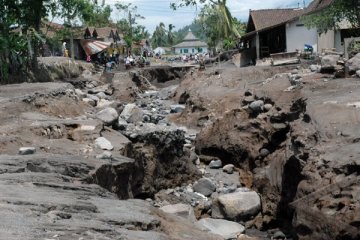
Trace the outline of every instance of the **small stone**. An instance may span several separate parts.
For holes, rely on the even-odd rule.
[[[185,105],[172,105],[170,106],[171,112],[172,113],[178,113],[182,112],[185,108]]]
[[[357,78],[358,77],[360,77],[360,70],[356,71]]]
[[[109,151],[104,151],[103,153],[96,156],[97,159],[111,159],[112,157],[112,153]]]
[[[208,178],[202,178],[198,180],[193,186],[194,191],[202,194],[205,196],[210,196],[216,189],[216,187],[214,183]]]
[[[21,147],[19,150],[19,155],[30,155],[35,153],[36,152],[36,148],[34,147]]]
[[[111,142],[107,140],[107,139],[103,137],[100,137],[95,140],[95,145],[99,147],[100,149],[107,150],[113,150],[114,147],[112,146]]]
[[[264,110],[267,111],[268,111],[274,106],[271,104],[265,104],[264,106]]]
[[[90,105],[91,106],[95,107],[96,105],[96,101],[93,99],[87,98],[83,98],[82,101]]]
[[[255,112],[261,112],[263,108],[264,104],[265,103],[261,100],[257,100],[257,101],[252,102],[249,106],[250,109]]]
[[[167,213],[173,214],[188,220],[191,222],[195,222],[196,220],[193,208],[189,205],[188,205],[180,203],[179,204],[169,205],[161,207],[160,210],[161,210]]]
[[[263,147],[260,151],[260,155],[261,157],[265,157],[269,155],[270,153],[270,151],[268,149],[264,148]]]
[[[310,70],[313,72],[319,72],[321,68],[321,66],[319,65],[310,65]]]
[[[234,171],[234,165],[232,164],[228,164],[223,167],[223,172],[225,172],[229,174],[232,174]]]
[[[238,235],[239,235],[245,231],[245,227],[241,225],[238,223],[220,219],[218,219],[205,218],[200,220],[195,224],[202,229],[207,230],[214,234],[220,235],[221,236],[225,239],[236,239]]]
[[[198,155],[194,152],[191,152],[190,155],[190,160],[193,164],[194,163],[199,159]]]
[[[286,239],[286,237],[284,233],[280,231],[276,231],[278,232],[275,232],[272,239]]]
[[[222,167],[222,161],[220,160],[212,160],[209,165],[210,168],[213,169],[218,169]]]

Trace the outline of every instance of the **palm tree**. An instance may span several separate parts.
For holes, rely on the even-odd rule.
[[[223,26],[225,26],[224,31],[224,37],[227,38],[233,33],[236,37],[240,37],[240,34],[236,28],[236,27],[233,21],[233,18],[227,6],[226,5],[226,1],[228,0],[218,0],[216,5],[215,6],[218,13],[221,21],[219,23]]]
[[[176,27],[172,24],[169,24],[168,27],[168,43],[171,47],[173,45],[175,37],[174,33],[171,31]]]
[[[154,47],[156,47],[161,46],[165,44],[165,38],[166,34],[165,25],[163,22],[160,22],[159,26],[157,26],[153,34],[152,40]]]

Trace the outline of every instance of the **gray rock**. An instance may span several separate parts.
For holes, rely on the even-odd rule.
[[[109,107],[99,111],[96,115],[96,117],[102,121],[106,125],[111,125],[118,119],[119,115],[115,109],[110,107]]]
[[[97,103],[94,99],[88,98],[83,98],[82,101],[94,107],[95,107]]]
[[[95,95],[101,99],[107,99],[108,101],[109,98],[110,97],[103,92],[100,92]]]
[[[353,58],[349,59],[346,63],[346,67],[348,68],[350,74],[357,72],[359,69],[360,71],[360,53],[356,54]]]
[[[185,105],[172,105],[170,106],[171,112],[172,113],[178,113],[182,112],[185,108]]]
[[[290,75],[289,78],[289,80],[292,86],[295,86],[300,84],[302,80],[302,77],[299,75]]]
[[[257,112],[261,112],[263,108],[264,104],[265,103],[261,100],[256,100],[258,101],[253,101],[255,102],[250,103],[249,107],[252,111]]]
[[[264,148],[263,147],[260,151],[260,156],[265,157],[269,155],[270,153],[270,151],[268,149]]]
[[[36,148],[34,147],[21,147],[19,150],[19,155],[27,155],[34,154],[36,152]]]
[[[264,106],[264,110],[267,111],[268,111],[274,106],[271,104],[265,104]]]
[[[113,91],[113,89],[109,84],[105,84],[105,85],[98,86],[94,88],[89,90],[88,93],[93,94],[97,94],[101,92],[106,93],[104,94],[112,95]]]
[[[357,70],[356,73],[357,77],[360,77],[360,70]]]
[[[112,153],[109,151],[104,151],[104,152],[96,156],[97,159],[111,159],[112,157]]]
[[[114,104],[114,101],[110,101],[105,99],[100,99],[97,103],[97,107],[100,108],[105,108],[109,107]]]
[[[87,98],[94,100],[96,103],[100,100],[97,96],[91,94],[87,94],[86,97]]]
[[[321,66],[319,65],[310,65],[310,70],[313,72],[319,72],[321,68]]]
[[[118,130],[126,130],[127,126],[129,125],[126,120],[125,120],[120,117],[119,116],[117,123],[115,125]]]
[[[106,138],[102,137],[100,137],[95,140],[95,145],[101,149],[106,150],[113,150],[114,147],[113,146],[110,141],[109,142]]]
[[[325,55],[327,56],[323,56],[321,60],[321,71],[324,71],[335,70],[335,69],[337,65],[337,61],[339,60],[340,56],[338,55]]]
[[[219,160],[212,160],[209,165],[210,168],[214,169],[218,169],[222,167],[222,161],[218,159]]]
[[[221,236],[225,239],[236,239],[238,238],[236,237],[245,232],[245,227],[238,223],[220,219],[217,219],[206,218],[199,220],[195,225],[201,229],[209,231],[214,234],[220,235]]]
[[[210,196],[216,189],[216,187],[214,183],[208,178],[202,178],[198,180],[193,186],[194,191],[202,194],[205,196]]]
[[[186,219],[190,221],[191,222],[195,222],[196,220],[196,219],[193,208],[189,205],[180,203],[179,204],[169,205],[161,207],[160,210],[161,210],[167,213],[174,214],[178,216]]]
[[[132,114],[134,109],[137,108],[136,104],[130,103],[132,104],[127,104],[124,108],[120,115],[121,117],[127,121],[130,118]]]
[[[272,238],[273,239],[286,239],[286,235],[282,232],[280,231],[276,231],[278,232],[275,232]]]
[[[78,98],[82,98],[81,99],[86,97],[86,92],[85,94],[82,90],[78,89],[75,89],[75,93],[80,97]]]
[[[228,164],[223,167],[223,171],[229,174],[232,174],[234,171],[234,165],[232,164]]]
[[[190,154],[190,158],[191,162],[195,163],[195,162],[199,160],[199,159],[198,155],[194,152],[192,151]]]
[[[253,191],[241,191],[232,193],[229,194],[221,195],[216,199],[214,201],[212,207],[212,218],[223,218],[233,220],[245,220],[252,216],[256,216],[261,209],[261,203],[259,195]]]

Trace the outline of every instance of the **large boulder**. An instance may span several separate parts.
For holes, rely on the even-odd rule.
[[[347,67],[350,74],[354,74],[356,71],[360,70],[360,53],[356,54],[353,58],[349,59],[346,63],[346,67]]]
[[[216,187],[214,183],[208,178],[202,178],[198,180],[193,186],[194,191],[202,194],[205,196],[210,196],[216,189]]]
[[[325,55],[327,56],[323,56],[321,60],[321,72],[334,71],[337,65],[337,61],[339,60],[340,56],[338,55]]]
[[[196,226],[204,230],[210,231],[211,233],[216,234],[221,236],[225,239],[237,239],[237,237],[245,231],[245,227],[238,223],[220,219],[218,219],[205,218],[200,220],[196,223]]]
[[[256,192],[252,191],[246,191],[238,189],[237,192],[221,195],[216,199],[214,200],[212,208],[212,218],[223,218],[233,220],[245,220],[252,216],[256,216],[261,209],[261,201],[259,196]]]
[[[102,121],[106,125],[111,125],[118,119],[119,115],[117,111],[113,108],[109,107],[99,111],[96,115],[96,117]]]
[[[127,104],[124,108],[120,115],[120,117],[128,122],[134,122],[141,121],[143,117],[144,114],[142,110],[137,107],[136,104],[130,103],[132,104]]]

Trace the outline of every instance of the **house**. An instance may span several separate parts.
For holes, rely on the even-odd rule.
[[[189,28],[189,31],[182,42],[174,46],[173,47],[176,54],[191,54],[202,53],[206,53],[208,49],[208,45],[204,42],[201,41],[197,38],[194,35]]]
[[[158,47],[153,50],[154,54],[164,55],[165,54],[169,52],[171,52],[171,48],[165,47]]]
[[[301,17],[305,15],[315,13],[324,9],[332,4],[333,0],[314,0],[305,8],[276,9],[249,10],[249,18],[245,35],[241,37],[240,44],[242,49],[240,59],[240,65],[242,66],[254,63],[259,59],[270,57],[270,54],[289,52],[295,52],[299,50],[303,50],[305,44],[312,46],[314,52],[320,53],[325,49],[335,49],[340,52],[344,52],[344,38],[348,32],[349,26],[344,23],[341,29],[331,30],[324,34],[319,35],[317,29],[314,28],[308,29],[301,20]]]

